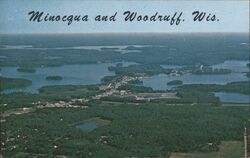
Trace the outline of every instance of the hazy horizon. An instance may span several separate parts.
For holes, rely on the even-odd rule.
[[[42,0],[33,1],[25,0],[20,1],[16,0],[2,0],[0,3],[0,25],[1,23],[0,34],[9,33],[64,33],[127,33],[165,33],[198,32],[212,32],[216,33],[221,32],[249,32],[249,7],[249,3],[247,0],[239,1],[187,1],[186,0],[180,1],[121,1],[113,0],[108,3],[104,1],[74,1],[64,0],[60,1],[54,0],[50,1]],[[169,22],[148,22],[139,22],[135,21],[131,22],[126,22],[122,19],[125,17],[121,14],[125,11],[138,12],[138,14],[151,16],[157,12],[162,15],[171,15],[175,12],[183,12],[183,18],[186,20],[178,25],[170,25]],[[43,21],[39,23],[29,21],[30,16],[27,14],[31,11],[37,11],[44,12],[44,16],[48,13],[50,15],[89,15],[89,21],[85,22],[73,22],[69,26],[64,22],[49,22]],[[193,22],[192,11],[200,11],[214,14],[218,17],[219,21],[215,22]],[[98,14],[111,16],[116,12],[118,13],[116,22],[96,22],[93,18]]]

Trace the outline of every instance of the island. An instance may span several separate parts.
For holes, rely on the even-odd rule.
[[[246,75],[249,79],[250,77],[250,72],[247,72]]]
[[[167,85],[182,85],[183,83],[183,81],[179,80],[173,80],[168,82],[167,81]]]
[[[61,80],[64,79],[60,76],[48,76],[47,75],[46,80]]]
[[[31,82],[33,81],[25,79],[21,78],[14,78],[4,77],[0,77],[0,91],[2,91],[8,89],[24,88],[29,86],[33,83]]]
[[[109,66],[107,70],[115,72],[116,75],[120,75],[135,76],[143,76],[148,75],[146,76],[151,76],[159,74],[170,74],[172,70],[170,69],[166,69],[160,66],[161,65],[146,64],[142,64],[138,65],[135,64],[127,66],[126,67],[122,67],[118,65],[114,66]]]
[[[31,74],[17,73],[14,84],[18,83],[16,79],[25,75],[34,81],[36,91],[29,92],[34,86],[24,89],[7,91],[3,90],[0,97],[1,147],[1,157],[90,157],[94,158],[107,157],[166,157],[170,158],[179,157],[221,157],[232,158],[243,157],[243,150],[244,127],[250,129],[248,104],[228,103],[223,102],[215,93],[238,93],[249,96],[249,80],[241,80],[242,73],[246,73],[246,63],[240,73],[234,73],[236,79],[231,81],[223,80],[226,84],[218,84],[215,73],[220,74],[223,70],[216,70],[214,65],[222,63],[228,60],[245,60],[249,58],[248,49],[239,46],[239,41],[247,41],[249,36],[217,34],[206,35],[179,34],[127,35],[76,35],[14,35],[8,36],[7,45],[19,44],[18,39],[22,39],[21,43],[25,45],[32,44],[34,48],[41,47],[50,49],[4,49],[0,54],[7,57],[0,62],[1,72],[6,79],[12,71],[9,67],[29,67],[33,68],[44,67],[52,72],[41,78],[49,84],[38,84],[36,78],[40,73]],[[90,82],[82,85],[72,81],[63,82],[65,74],[73,78],[75,74],[53,70],[52,66],[65,66],[75,64],[88,64],[90,63],[102,63],[102,69],[91,68],[82,74],[88,76],[89,72],[97,73],[94,78],[101,82]],[[81,45],[88,46],[101,46],[115,47],[121,45],[140,50],[132,53],[118,53],[114,50],[80,49],[72,47]],[[212,82],[201,81],[188,84],[182,79],[182,75],[191,75],[196,78],[205,73],[210,73],[203,76]],[[148,84],[149,79],[153,76],[166,78],[159,90]],[[166,87],[167,81],[174,83],[179,82],[174,80],[180,80],[184,83],[173,88]],[[10,79],[0,80],[0,84],[7,86]],[[121,65],[122,61],[136,64],[127,64]],[[61,58],[48,58],[52,55]],[[230,75],[222,74],[223,78]],[[201,74],[193,75],[197,71]],[[109,65],[110,72],[106,71]],[[62,78],[62,81],[54,80]]]
[[[33,73],[37,72],[35,71],[37,70],[33,68],[21,67],[16,69],[18,70],[16,71],[20,72]]]

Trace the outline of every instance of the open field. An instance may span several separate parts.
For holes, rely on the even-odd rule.
[[[171,154],[170,158],[243,158],[244,152],[243,142],[239,141],[222,141],[222,142],[219,146],[219,151],[217,152],[201,153],[203,152],[185,153],[175,153]]]

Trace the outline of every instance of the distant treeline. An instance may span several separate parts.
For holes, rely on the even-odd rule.
[[[29,86],[33,83],[31,82],[33,81],[25,79],[21,78],[14,78],[0,77],[0,91],[2,91],[8,89],[24,88]]]
[[[126,67],[123,67],[111,66],[107,69],[109,69],[109,71],[113,71],[118,75],[126,75],[130,76],[147,75],[154,75],[162,73],[169,74],[171,71],[171,69],[165,69],[159,65],[145,64],[143,65],[130,65]]]
[[[238,82],[235,82],[229,83],[225,85],[209,84],[194,84],[184,85],[179,87],[180,91],[184,90],[187,91],[192,91],[197,90],[195,91],[210,92],[230,92],[246,94],[250,94],[249,86],[249,81],[242,81]]]
[[[52,49],[56,47],[56,42],[50,45],[48,49],[41,51],[38,49],[1,49],[1,56],[6,56],[5,60],[1,61],[0,66],[12,66],[29,67],[52,66],[56,66],[70,64],[85,64],[103,62],[110,62],[129,61],[144,64],[165,64],[172,65],[170,64],[179,65],[194,65],[198,63],[205,65],[211,65],[223,62],[227,60],[245,60],[249,58],[248,48],[239,44],[236,38],[230,37],[231,42],[224,42],[230,38],[222,38],[225,36],[222,35],[216,39],[207,41],[211,36],[197,37],[191,40],[182,40],[185,38],[173,37],[173,39],[177,38],[177,41],[168,40],[167,45],[157,45],[153,40],[154,45],[138,47],[129,46],[123,50],[136,50],[135,52],[129,53],[122,53],[116,49],[101,49],[103,50],[77,49],[69,48],[60,50]],[[113,41],[109,41],[111,45],[116,43],[117,38]],[[37,47],[40,45],[32,41]],[[229,49],[228,45],[232,46]],[[56,57],[54,58],[47,58],[49,57]],[[61,38],[65,40],[67,38]],[[43,42],[40,39],[39,42]]]

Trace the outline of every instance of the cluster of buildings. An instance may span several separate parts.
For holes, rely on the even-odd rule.
[[[32,104],[38,105],[35,107],[40,108],[88,108],[88,106],[80,105],[82,106],[76,104],[80,102],[82,103],[86,102],[89,100],[81,99],[72,99],[72,100],[67,102],[65,101],[61,101],[54,103],[45,102],[43,103],[39,102],[35,103]]]

